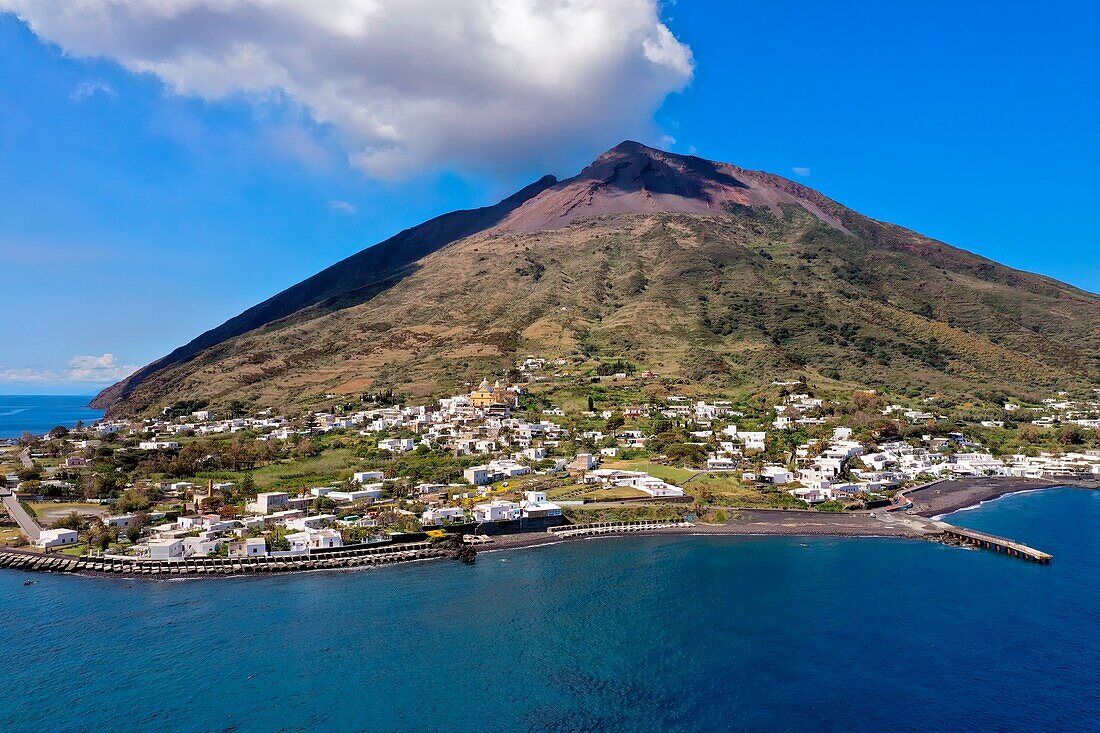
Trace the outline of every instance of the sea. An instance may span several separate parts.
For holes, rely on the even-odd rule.
[[[1046,567],[990,552],[901,539],[670,537],[596,538],[546,547],[481,553],[473,566],[447,561],[384,568],[260,577],[155,581],[86,578],[0,570],[0,643],[4,658],[0,731],[244,732],[249,731],[728,731],[1096,731],[1100,721],[1100,491],[1060,489],[1011,495],[950,517],[953,522],[1011,537],[1053,553],[1054,562]]]
[[[0,439],[19,437],[26,431],[36,434],[43,434],[58,426],[72,428],[79,421],[89,424],[103,417],[104,412],[87,407],[92,398],[90,395],[0,395]]]

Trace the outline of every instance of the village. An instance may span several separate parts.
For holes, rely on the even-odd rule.
[[[525,380],[509,383],[483,381],[466,392],[425,404],[376,404],[356,409],[346,403],[288,418],[266,409],[227,418],[206,407],[146,420],[107,420],[10,442],[0,448],[0,459],[11,469],[4,481],[6,520],[0,542],[78,555],[139,557],[157,561],[215,558],[297,557],[453,535],[484,544],[506,535],[545,531],[566,524],[613,520],[724,521],[738,508],[815,509],[822,512],[905,511],[905,487],[942,478],[997,477],[1051,479],[1100,476],[1100,453],[1094,437],[1100,406],[1095,395],[1075,400],[1062,393],[1029,407],[1006,402],[1003,412],[1024,439],[1058,427],[1064,448],[1007,452],[984,445],[977,435],[1005,430],[1005,420],[977,420],[971,426],[919,406],[896,404],[868,391],[847,396],[854,407],[840,408],[836,399],[816,396],[799,380],[773,383],[775,398],[750,405],[671,392],[661,399],[595,406],[592,396],[575,412],[532,397],[530,390],[544,385],[546,360],[531,357],[518,366]],[[629,384],[632,377],[617,372],[596,381]]]

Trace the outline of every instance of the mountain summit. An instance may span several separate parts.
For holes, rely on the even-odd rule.
[[[500,231],[527,233],[564,227],[583,217],[616,214],[651,214],[659,212],[679,212],[709,215],[733,213],[745,207],[765,207],[778,216],[782,204],[796,204],[835,228],[845,231],[843,225],[827,211],[830,202],[812,190],[777,176],[654,149],[632,141],[626,141],[602,154],[577,176],[548,187],[508,214],[496,228]]]
[[[918,393],[1028,392],[1100,380],[1100,297],[1042,276],[1023,273],[896,226],[872,220],[798,183],[761,171],[665,152],[627,141],[600,155],[575,177],[560,181],[549,175],[493,206],[444,214],[355,254],[212,329],[101,393],[93,404],[116,413],[150,413],[180,400],[292,407],[324,395],[392,388],[423,397],[512,366],[521,354],[565,359],[581,372],[621,358],[675,380],[716,388],[748,387],[797,374],[843,385],[890,388]]]

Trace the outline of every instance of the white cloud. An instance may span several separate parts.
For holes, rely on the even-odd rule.
[[[333,200],[328,203],[330,210],[350,215],[355,215],[357,212],[357,207],[349,202],[341,200]]]
[[[257,100],[289,98],[305,106],[318,122],[337,127],[352,161],[370,175],[385,176],[438,167],[506,168],[543,161],[537,152],[608,145],[628,137],[654,138],[653,113],[667,95],[689,83],[694,69],[691,51],[661,22],[657,0],[215,0],[2,0],[0,8],[15,11],[39,36],[80,57],[112,57],[132,71],[156,73],[174,92],[214,100],[241,93]]]
[[[140,365],[118,365],[116,355],[109,353],[98,356],[91,355],[75,356],[69,361],[69,367],[65,372],[65,381],[78,382],[113,382],[123,379],[139,369]]]
[[[8,368],[0,367],[0,382],[39,383],[50,383],[59,381],[58,375],[51,370],[44,369],[24,368]]]
[[[82,102],[98,94],[111,98],[118,96],[113,87],[109,83],[102,81],[84,81],[79,83],[70,96],[70,99],[75,102]]]
[[[139,369],[140,365],[120,365],[115,355],[108,353],[101,355],[80,355],[72,357],[67,368],[59,372],[55,369],[27,367],[7,368],[0,365],[0,382],[61,384],[68,383],[112,383],[125,378]]]
[[[793,173],[799,176],[805,177],[811,175],[811,170],[809,167],[797,166],[792,168]]]

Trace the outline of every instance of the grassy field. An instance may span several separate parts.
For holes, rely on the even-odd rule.
[[[603,501],[649,497],[646,493],[630,487],[611,487],[607,488],[598,488],[583,494],[583,498]]]
[[[608,461],[601,464],[602,468],[636,471],[643,471],[657,478],[672,484],[681,485],[689,479],[696,475],[697,471],[676,467],[653,463],[646,461]]]
[[[369,462],[355,456],[347,449],[327,449],[320,455],[312,458],[296,459],[292,461],[274,463],[259,467],[251,473],[258,491],[264,491],[283,488],[295,488],[333,483],[348,477],[356,470],[364,470],[369,468]],[[200,484],[209,479],[240,482],[245,474],[241,472],[212,472],[199,474],[186,480]]]
[[[761,489],[754,485],[743,485],[734,477],[726,472],[699,473],[685,487],[686,491],[709,504],[720,506],[751,508],[756,507],[792,508],[803,506],[801,502],[784,491],[769,491]]]
[[[46,527],[75,511],[83,515],[98,516],[105,516],[110,512],[106,506],[81,502],[29,502],[28,506],[32,509],[40,525]]]

